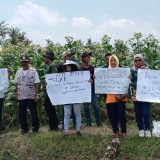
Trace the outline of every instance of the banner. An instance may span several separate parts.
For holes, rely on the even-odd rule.
[[[88,71],[75,71],[73,72],[65,72],[61,73],[47,74],[45,75],[45,79],[47,84],[46,89],[47,89],[47,93],[51,101],[52,105],[72,104],[76,103],[91,102],[91,83],[87,81],[90,79],[90,72]]]
[[[130,73],[130,69],[128,68],[95,68],[95,92],[98,94],[126,94],[128,91],[128,89],[130,81],[129,77]]]
[[[7,68],[3,68],[5,69],[0,69],[0,98],[3,98],[5,90],[6,91],[7,90],[9,81],[8,78],[8,72]]]
[[[136,95],[136,99],[139,101],[151,102],[155,102],[160,103],[160,71],[158,70],[143,69],[139,69],[138,71],[137,86]]]

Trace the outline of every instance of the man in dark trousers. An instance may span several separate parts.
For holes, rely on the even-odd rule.
[[[86,52],[85,51],[82,55],[82,66],[79,67],[79,70],[86,71],[90,71],[90,73],[92,81],[91,87],[92,91],[91,96],[91,102],[93,106],[94,110],[94,113],[96,121],[97,126],[102,126],[99,110],[99,107],[97,95],[95,94],[94,83],[94,68],[91,64],[90,66],[91,55],[93,54]],[[89,108],[90,103],[85,103],[83,104],[84,106],[84,111],[87,122],[86,126],[87,124],[87,126],[91,126],[91,120]]]
[[[28,56],[24,55],[22,55],[20,59],[21,68],[19,68],[16,74],[16,79],[15,77],[16,83],[16,96],[19,103],[19,121],[21,125],[21,129],[22,134],[24,134],[28,132],[29,130],[27,122],[27,116],[26,118],[27,111],[27,107],[29,107],[30,113],[31,111],[32,121],[32,130],[34,133],[38,131],[39,127],[39,120],[37,111],[37,107],[36,103],[39,99],[40,86],[40,82],[38,74],[36,70],[29,65],[29,60]]]
[[[45,103],[45,107],[49,121],[49,130],[52,131],[56,131],[60,130],[58,128],[58,121],[56,111],[55,106],[53,106],[51,102],[47,93],[46,94]],[[54,53],[51,51],[46,51],[45,55],[43,55],[45,63],[46,65],[47,63],[47,68],[45,74],[57,73],[57,69],[55,64],[53,63],[54,57]]]

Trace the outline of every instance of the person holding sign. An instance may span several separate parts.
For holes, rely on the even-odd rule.
[[[65,137],[68,133],[69,131],[69,125],[71,113],[72,106],[73,108],[76,119],[76,133],[79,135],[81,135],[80,131],[81,123],[81,104],[79,103],[75,103],[77,104],[68,104],[64,105],[64,135]],[[73,60],[66,60],[66,64],[65,62],[64,65],[66,68],[67,69],[63,70],[67,72],[78,71],[78,67],[76,62]]]
[[[4,68],[0,70],[1,75],[0,76],[0,80],[2,80],[0,83],[1,86],[2,84],[2,87],[0,87],[0,131],[4,130],[2,128],[2,110],[3,102],[4,92],[7,90],[8,86],[8,80],[10,76],[12,73],[11,69],[10,68],[6,69],[8,68]]]
[[[58,120],[56,112],[55,106],[53,106],[51,102],[47,93],[46,91],[45,104],[45,110],[46,110],[49,121],[49,130],[52,131],[57,131],[59,130],[58,125]],[[54,63],[53,64],[54,57],[54,53],[51,51],[46,51],[46,53],[47,54],[43,55],[45,63],[46,65],[47,63],[47,68],[45,73],[48,74],[57,73],[57,69]]]
[[[103,65],[102,68],[108,68],[109,64],[109,59],[112,54],[110,53],[106,53],[104,57],[106,65],[105,63],[104,67]],[[104,97],[105,100],[107,95],[106,94],[103,95]]]
[[[139,136],[142,137],[146,136],[147,137],[151,137],[150,126],[150,103],[148,102],[141,102],[136,100],[136,96],[137,82],[137,75],[138,69],[144,69],[146,68],[145,64],[145,60],[143,55],[141,54],[136,54],[134,57],[134,65],[132,69],[131,67],[131,83],[129,89],[129,95],[134,103],[135,114],[136,116],[136,120],[139,130]]]
[[[94,109],[94,113],[96,121],[97,126],[102,126],[102,124],[99,111],[99,107],[97,95],[95,94],[94,81],[94,68],[91,64],[90,66],[91,55],[93,54],[86,52],[85,51],[82,55],[82,66],[79,67],[79,70],[82,71],[90,71],[91,79],[92,80],[91,87],[92,91],[91,96],[91,101]],[[90,103],[84,103],[83,102],[85,115],[87,122],[86,126],[91,126],[91,120],[89,108]]]
[[[31,111],[32,121],[32,129],[33,133],[36,133],[39,129],[39,119],[38,115],[36,102],[39,100],[40,84],[40,82],[38,74],[36,70],[36,69],[30,67],[29,64],[29,57],[26,55],[22,55],[20,58],[20,60],[21,68],[19,68],[16,74],[15,80],[16,82],[16,96],[19,103],[19,121],[21,125],[21,133],[24,134],[28,132],[29,130],[27,122],[27,118],[26,115],[27,111],[27,107],[29,107],[30,113]]]
[[[126,125],[125,108],[125,104],[128,100],[127,95],[125,94],[107,94],[106,101],[107,107],[107,111],[109,119],[111,123],[114,134],[114,138],[119,138],[119,132],[118,123],[120,122],[122,137],[125,138],[126,136]],[[119,68],[119,60],[116,55],[111,55],[109,59],[109,68]]]
[[[62,54],[63,62],[60,63],[57,67],[58,73],[60,73],[66,71],[66,66],[65,68],[64,62],[65,64],[67,60],[71,60],[73,55],[74,54],[68,51],[64,51]],[[75,128],[76,124],[75,116],[74,111],[72,106],[71,115],[71,116],[73,120],[73,128]],[[64,109],[63,107],[62,114],[62,127],[64,130]]]

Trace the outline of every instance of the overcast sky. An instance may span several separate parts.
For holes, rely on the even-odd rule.
[[[80,39],[85,42],[90,37],[93,41],[100,41],[101,37],[106,34],[114,39],[119,39],[126,40],[133,36],[134,32],[142,32],[144,36],[146,36],[151,33],[155,35],[160,40],[160,16],[159,12],[160,8],[160,0],[0,0],[0,21],[5,20],[9,26],[17,27],[26,32],[28,38],[32,40],[35,44],[45,45],[46,43],[45,39],[52,39],[55,43],[58,42],[64,45],[65,41],[64,36],[71,36],[76,39]]]

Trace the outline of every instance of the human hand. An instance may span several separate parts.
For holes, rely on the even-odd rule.
[[[93,83],[93,80],[91,79],[89,79],[88,82]]]
[[[35,102],[37,102],[40,98],[39,94],[38,96],[37,94],[35,97]]]

